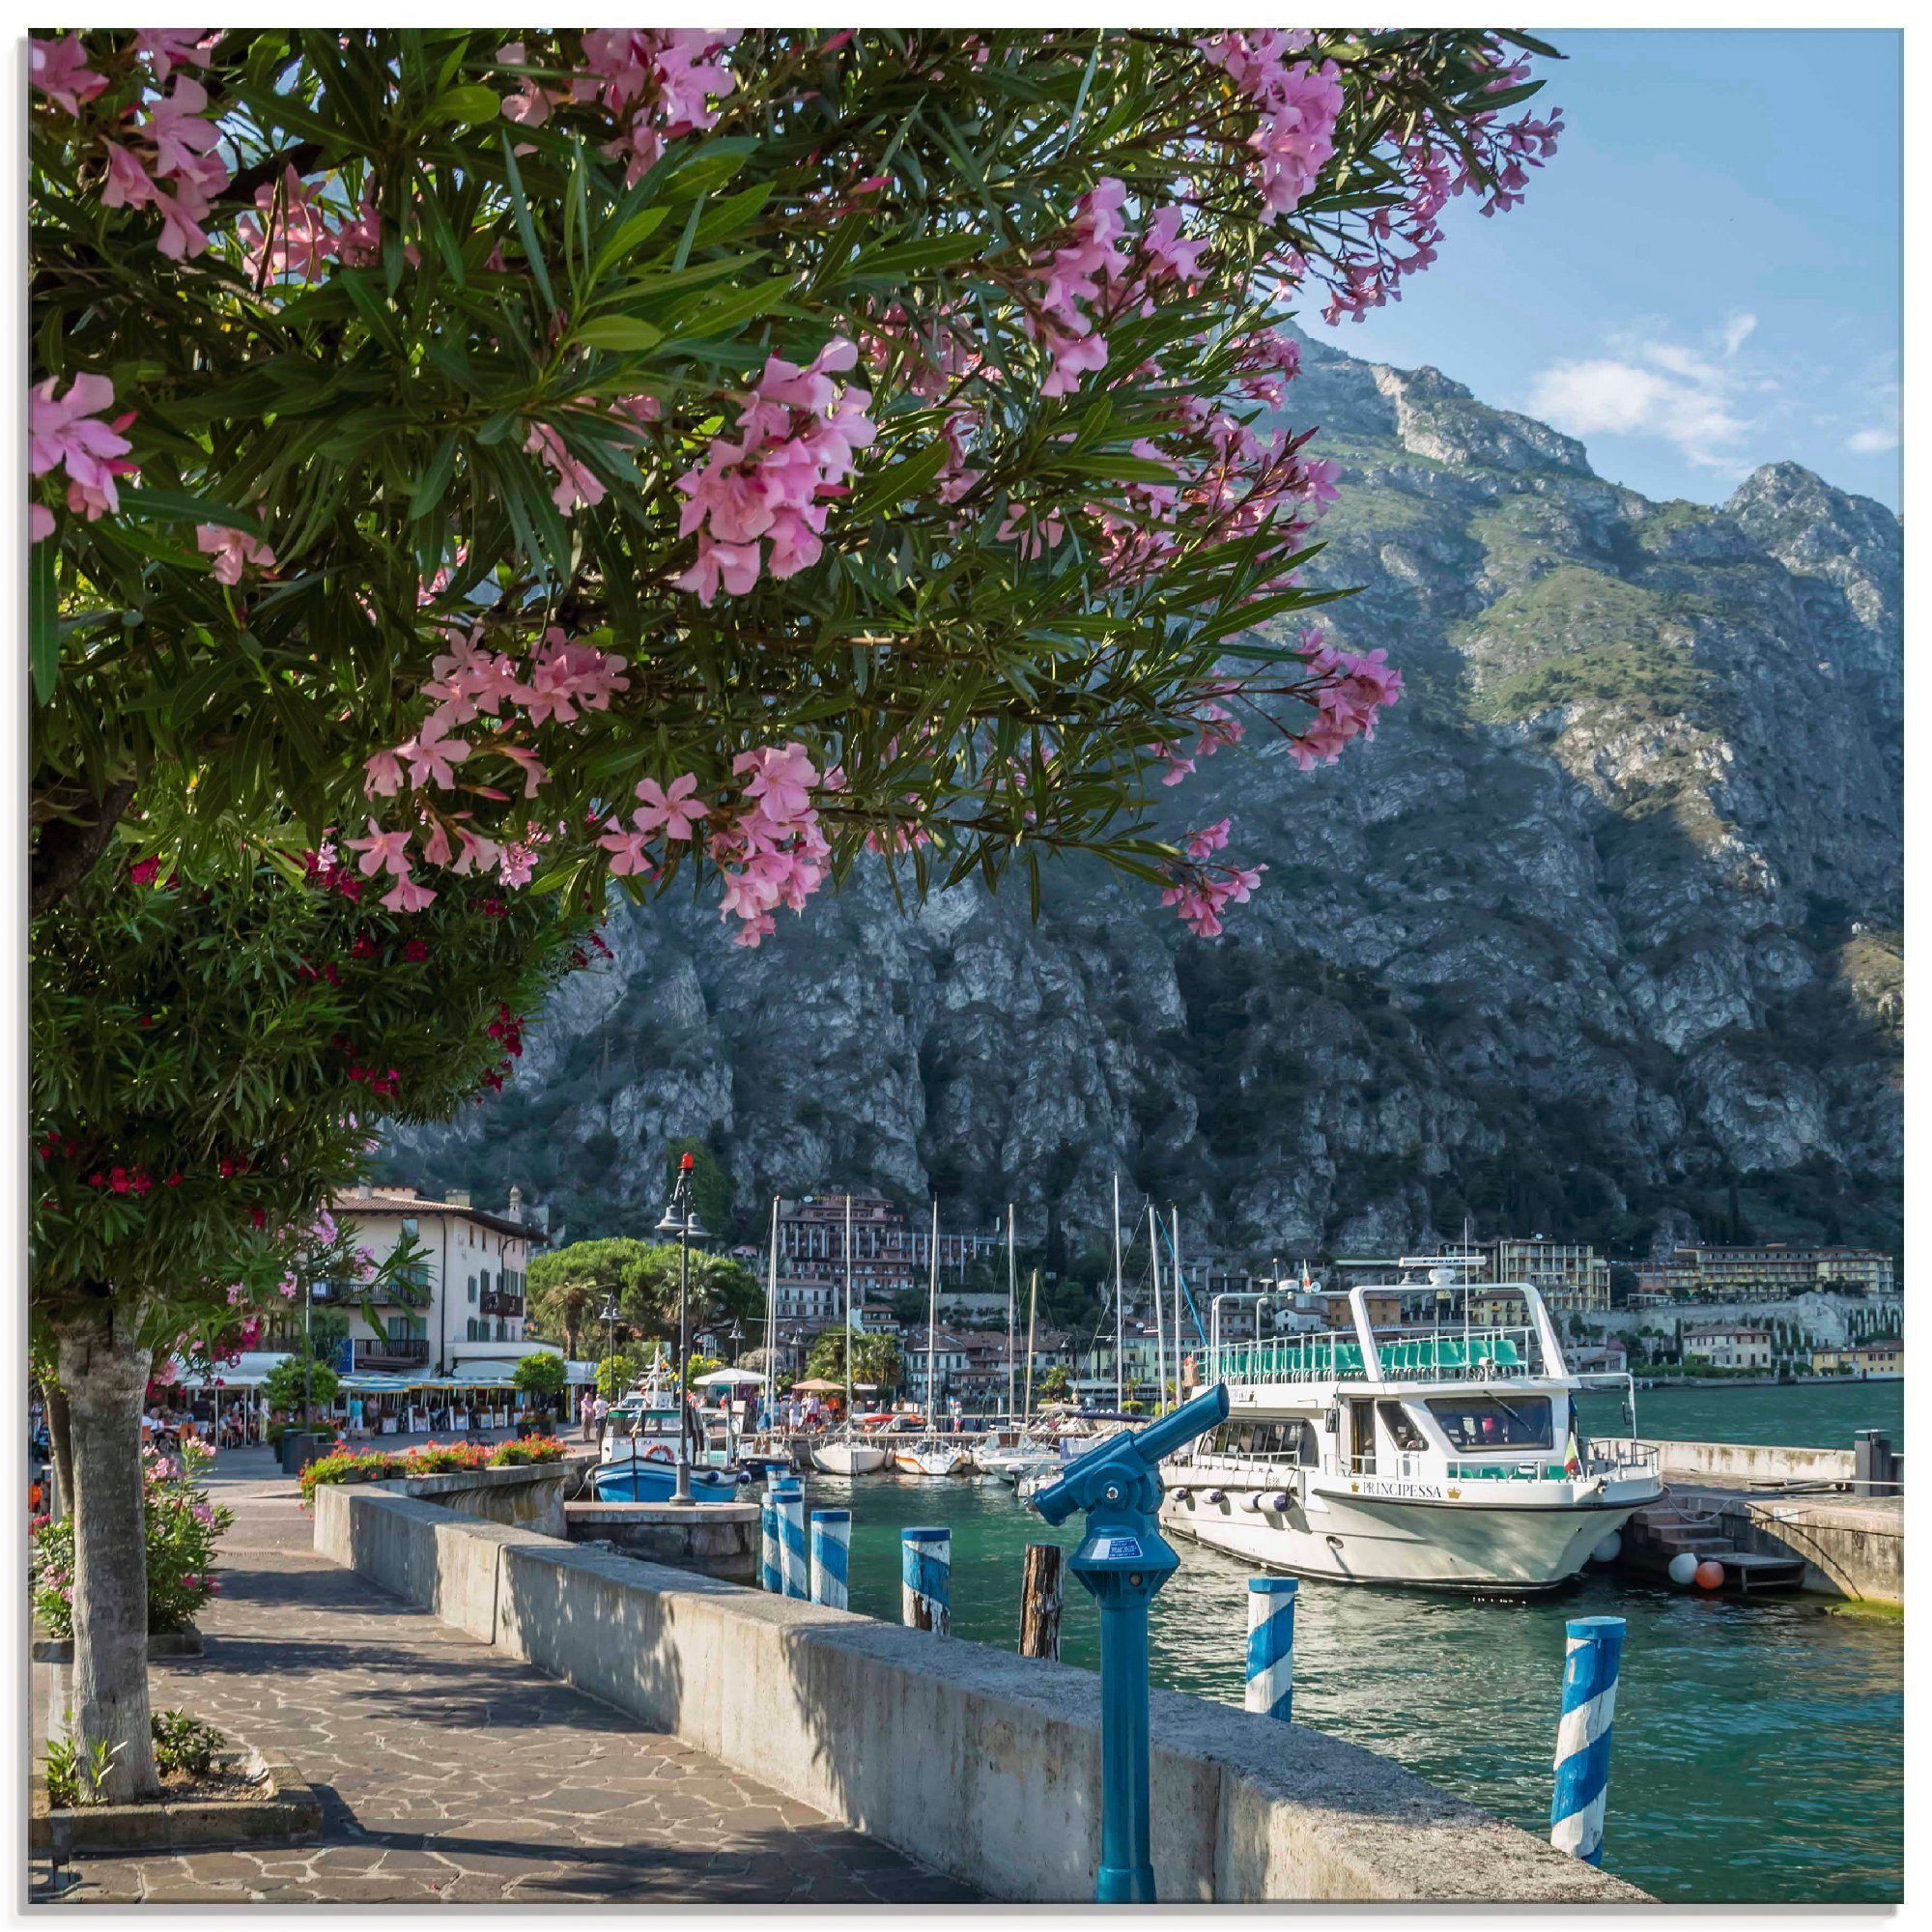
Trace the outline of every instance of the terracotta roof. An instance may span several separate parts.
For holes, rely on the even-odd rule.
[[[529,1224],[510,1219],[508,1215],[469,1205],[438,1201],[417,1195],[396,1193],[377,1187],[366,1198],[355,1193],[336,1197],[330,1204],[331,1213],[351,1215],[376,1213],[449,1215],[471,1220],[501,1233],[532,1240],[540,1239],[542,1231]]]

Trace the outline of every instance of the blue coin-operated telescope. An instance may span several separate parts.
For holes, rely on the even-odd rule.
[[[1100,1861],[1095,1886],[1096,1902],[1153,1902],[1155,1895],[1151,1855],[1149,1705],[1149,1605],[1180,1560],[1158,1531],[1159,1461],[1227,1418],[1229,1402],[1225,1385],[1217,1384],[1145,1430],[1116,1435],[1071,1463],[1062,1480],[1034,1497],[1034,1505],[1049,1523],[1059,1526],[1077,1509],[1086,1512],[1087,1533],[1068,1565],[1099,1605],[1103,1793]]]

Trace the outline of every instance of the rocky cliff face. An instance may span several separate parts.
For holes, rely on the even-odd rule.
[[[1076,1247],[1105,1221],[1115,1168],[1219,1243],[1264,1254],[1388,1249],[1476,1220],[1643,1246],[1657,1228],[1896,1242],[1901,1145],[1901,527],[1891,513],[1787,464],[1758,470],[1721,509],[1649,501],[1594,476],[1577,442],[1484,404],[1435,371],[1374,367],[1311,343],[1293,412],[1345,469],[1315,577],[1362,593],[1322,614],[1350,648],[1387,647],[1410,685],[1375,744],[1307,776],[1271,752],[1214,757],[1178,797],[1191,825],[1232,814],[1240,852],[1269,864],[1265,888],[1217,945],[1186,937],[1143,888],[1065,867],[1037,926],[1024,901],[962,887],[906,917],[874,879],[815,906],[756,953],[729,947],[711,907],[626,909],[610,922],[615,967],[573,980],[538,1028],[515,1088],[455,1128],[407,1136],[392,1151],[396,1171],[497,1194],[514,1179],[585,1236],[654,1220],[668,1140],[700,1136],[726,1166],[741,1201],[849,1181],[942,1199],[954,1221],[990,1221],[1009,1198],[1037,1234],[1049,1213]]]

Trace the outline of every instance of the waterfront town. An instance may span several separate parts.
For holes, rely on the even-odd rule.
[[[547,1247],[547,1213],[512,1191],[500,1206],[434,1199],[404,1185],[364,1184],[329,1204],[355,1246],[380,1261],[407,1242],[419,1255],[372,1292],[324,1277],[276,1313],[256,1347],[188,1389],[159,1380],[197,1427],[256,1439],[274,1418],[256,1398],[278,1366],[317,1339],[339,1377],[336,1414],[353,1435],[403,1433],[469,1413],[510,1416],[527,1406],[513,1380],[520,1360],[554,1354],[573,1391],[596,1382],[598,1329],[585,1327],[582,1358],[571,1358],[529,1303],[530,1258]],[[1156,1326],[1145,1238],[1117,1321],[1103,1273],[1095,1320],[1080,1328],[1034,1324],[1030,1350],[1017,1245],[1010,1329],[1005,1229],[942,1230],[934,1267],[927,1210],[829,1186],[776,1203],[777,1258],[771,1296],[770,1365],[781,1382],[803,1378],[815,1342],[845,1325],[845,1210],[852,1206],[851,1324],[862,1335],[892,1340],[911,1404],[924,1406],[929,1359],[942,1406],[979,1416],[1011,1407],[1009,1368],[1090,1403],[1155,1400]],[[1578,1369],[1631,1372],[1648,1385],[1712,1378],[1903,1379],[1903,1302],[1894,1257],[1880,1251],[1763,1244],[1676,1248],[1658,1260],[1613,1262],[1588,1246],[1535,1235],[1425,1244],[1474,1288],[1473,1310],[1483,1323],[1521,1316],[1510,1283],[1538,1288]],[[1281,1261],[1181,1251],[1179,1284],[1201,1336],[1217,1300],[1228,1339],[1323,1331],[1347,1320],[1342,1293],[1358,1283],[1391,1279],[1404,1258],[1322,1257]],[[695,1330],[697,1352],[731,1363],[767,1347],[766,1327],[737,1316]],[[769,1257],[741,1242],[728,1255],[762,1281]],[[940,1321],[927,1332],[924,1290],[931,1273]]]
[[[1039,24],[53,27],[20,35],[23,821],[22,1869],[16,1910],[121,1915],[396,1907],[884,1910],[1844,1908],[1903,1904],[1906,1469],[1901,35],[1881,29],[1238,26],[1132,19]]]

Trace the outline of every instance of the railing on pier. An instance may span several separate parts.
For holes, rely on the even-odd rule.
[[[1376,1379],[1384,1382],[1418,1381],[1503,1380],[1540,1374],[1534,1331],[1526,1327],[1474,1329],[1464,1332],[1437,1332],[1378,1343]],[[1360,1343],[1333,1333],[1225,1345],[1211,1352],[1210,1378],[1241,1383],[1367,1380]]]

